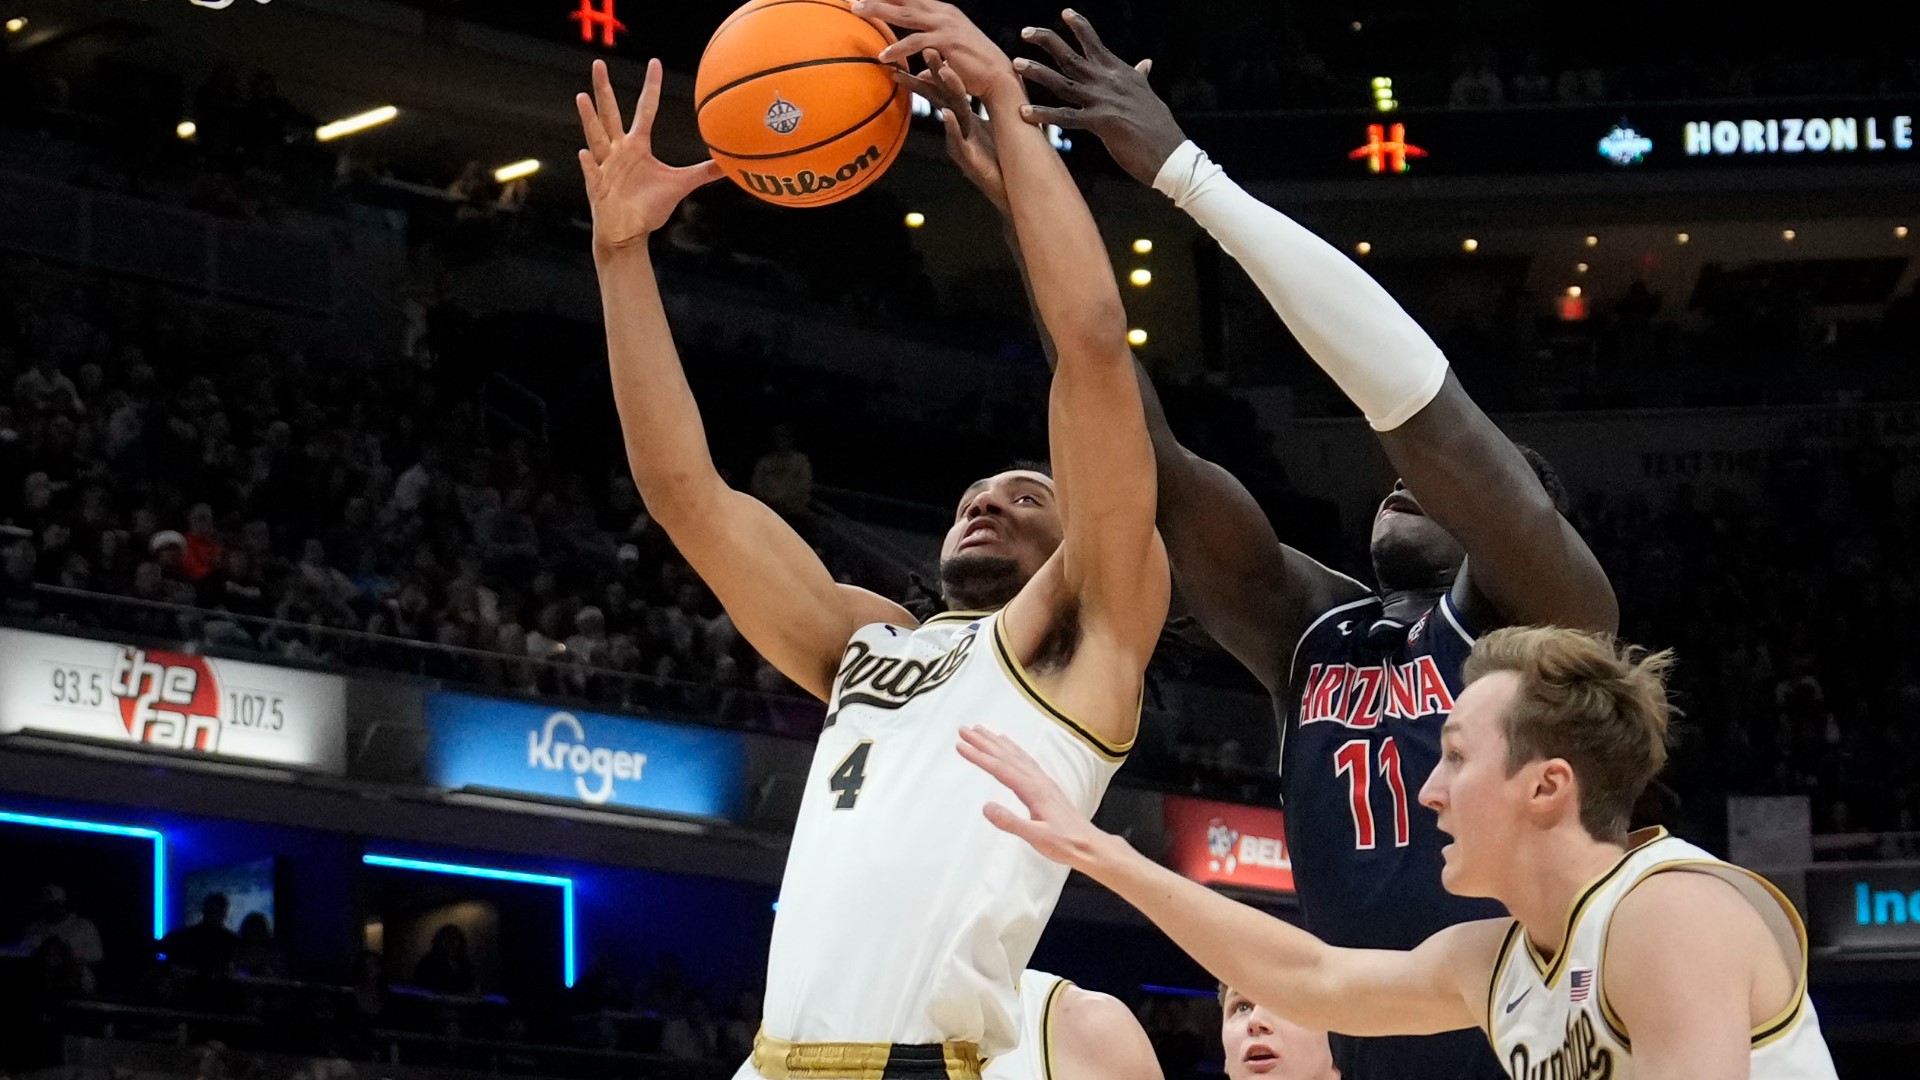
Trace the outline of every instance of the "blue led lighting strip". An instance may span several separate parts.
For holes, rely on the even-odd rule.
[[[365,853],[362,861],[367,865],[440,874],[560,887],[563,893],[563,956],[565,985],[570,988],[576,984],[576,927],[574,882],[571,878],[465,865],[435,862]]]
[[[166,930],[166,844],[164,834],[154,829],[91,821],[0,811],[0,823],[143,839],[151,841],[153,848],[153,912],[152,935],[156,941],[164,937]]]

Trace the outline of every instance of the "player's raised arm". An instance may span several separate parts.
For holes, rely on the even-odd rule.
[[[1302,1026],[1360,1036],[1422,1035],[1478,1026],[1484,1021],[1485,989],[1510,920],[1486,920],[1447,927],[1410,952],[1330,947],[1304,930],[1225,897],[1140,855],[1122,838],[1099,830],[1067,800],[1056,783],[1016,743],[981,727],[962,728],[959,753],[1001,782],[1023,802],[1026,814],[995,804],[985,809],[994,825],[1029,842],[1037,851],[1100,882],[1152,920],[1167,936],[1223,983]]]
[[[859,0],[854,10],[916,31],[882,52],[882,59],[895,59],[933,48],[1002,121],[996,148],[1015,231],[1027,257],[1035,305],[1060,357],[1052,384],[1049,419],[1053,468],[1065,534],[1059,555],[1061,596],[1042,601],[1054,609],[1041,616],[1028,602],[1031,587],[1009,607],[1009,635],[1039,638],[1053,631],[1055,612],[1072,606],[1081,636],[1102,636],[1114,648],[1076,652],[1111,658],[1136,684],[1164,624],[1170,588],[1164,547],[1155,531],[1155,464],[1126,334],[1126,317],[1099,233],[1074,181],[1041,129],[1018,120],[1027,103],[1023,84],[1006,56],[954,6],[933,0]]]
[[[593,63],[594,95],[579,94],[577,104],[588,146],[579,153],[593,214],[595,261],[602,294],[613,388],[630,466],[647,509],[720,601],[747,640],[790,679],[824,700],[852,630],[867,622],[885,620],[911,625],[914,620],[896,605],[870,593],[837,585],[809,546],[770,508],[725,484],[711,458],[699,412],[679,363],[646,244],[689,191],[721,175],[712,161],[684,168],[669,167],[653,156],[649,135],[660,92],[661,68],[651,60],[632,126],[625,128],[604,61]]]
[[[1187,605],[1202,628],[1254,674],[1273,693],[1287,677],[1287,656],[1310,621],[1324,609],[1365,593],[1365,587],[1280,542],[1271,522],[1247,489],[1228,470],[1187,450],[1173,433],[1149,376],[1136,362],[1135,371],[1156,464],[1157,523],[1171,559],[1174,578]],[[1014,227],[994,136],[995,124],[971,110],[966,87],[951,67],[930,61],[928,71],[918,74],[899,73],[895,78],[928,99],[941,112],[950,156],[1000,214],[1050,367],[1057,367],[1059,357],[1034,300],[1032,278]],[[1024,60],[1015,60],[1016,70],[1029,71]]]
[[[1033,64],[1026,76],[1060,94],[1070,107],[1039,111],[1044,121],[1094,132],[1128,173],[1172,198],[1240,262],[1306,350],[1365,414],[1422,508],[1459,541],[1468,555],[1468,571],[1456,583],[1455,600],[1482,623],[1553,624],[1596,630],[1616,629],[1619,608],[1606,577],[1586,544],[1560,514],[1522,455],[1461,389],[1436,345],[1367,273],[1311,232],[1244,191],[1182,135],[1143,77],[1083,32],[1085,20],[1068,12],[1067,23],[1081,36],[1084,57],[1046,29],[1028,35],[1048,50],[1061,72]]]

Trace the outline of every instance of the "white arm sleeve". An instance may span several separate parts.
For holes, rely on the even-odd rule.
[[[1153,186],[1205,228],[1228,254],[1240,263],[1311,357],[1329,374],[1377,431],[1391,431],[1416,414],[1438,394],[1449,369],[1444,355],[1418,324],[1359,266],[1298,223],[1244,191],[1189,140],[1172,153],[1157,175]]]

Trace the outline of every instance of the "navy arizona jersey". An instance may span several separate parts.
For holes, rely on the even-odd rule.
[[[1475,639],[1445,595],[1410,626],[1385,619],[1382,599],[1370,596],[1326,610],[1312,623],[1296,647],[1281,734],[1281,794],[1295,883],[1307,930],[1334,946],[1409,950],[1448,925],[1507,914],[1496,901],[1453,896],[1441,886],[1442,850],[1449,838],[1438,830],[1436,814],[1418,803],[1419,791],[1440,759],[1440,730],[1463,686],[1462,668]],[[1505,1076],[1483,1033],[1471,1030],[1424,1038],[1358,1039],[1333,1036],[1334,1056],[1345,1080],[1445,1079]]]

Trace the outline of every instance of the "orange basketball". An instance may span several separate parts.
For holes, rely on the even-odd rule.
[[[854,15],[847,0],[752,0],[731,14],[713,34],[700,61],[695,88],[696,116],[701,136],[728,176],[754,196],[784,206],[819,206],[839,201],[868,187],[892,164],[904,142],[910,120],[910,95],[890,78],[894,66],[880,63],[876,55],[896,37],[886,25]]]

